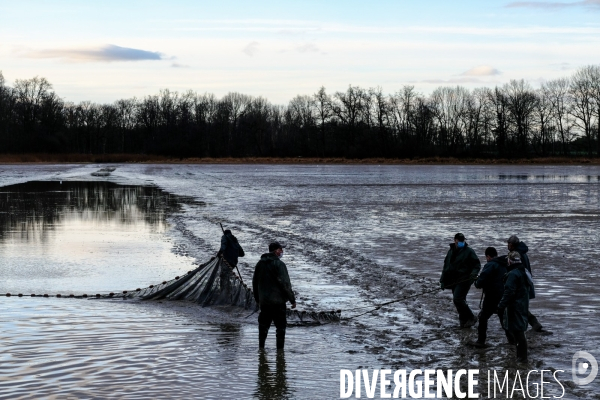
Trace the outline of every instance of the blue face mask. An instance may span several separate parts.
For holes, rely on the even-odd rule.
[[[465,246],[465,242],[459,242],[461,241],[457,242],[457,247],[459,248],[463,248]]]

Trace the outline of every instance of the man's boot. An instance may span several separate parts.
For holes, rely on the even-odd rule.
[[[267,336],[268,335],[269,327],[267,327],[259,325],[259,347],[260,349],[264,349]]]
[[[276,347],[278,350],[282,350],[284,349],[285,339],[285,329],[278,329],[276,333]]]
[[[528,322],[531,326],[534,331],[538,332],[542,331],[543,328],[541,324],[534,315],[529,312],[528,315]]]

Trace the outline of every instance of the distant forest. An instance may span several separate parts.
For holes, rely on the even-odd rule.
[[[232,92],[219,99],[212,94],[202,94],[192,91],[180,93],[165,89],[152,96],[119,100],[111,104],[98,104],[87,101],[76,104],[66,101],[53,91],[52,85],[44,78],[17,79],[12,87],[7,85],[0,71],[0,153],[152,154],[176,157],[325,157],[364,158],[372,157],[404,158],[437,156],[495,158],[566,156],[600,156],[600,64],[579,68],[572,76],[546,82],[537,90],[524,80],[513,80],[501,86],[469,90],[461,86],[439,87],[428,96],[416,92],[413,86],[405,86],[395,94],[385,95],[381,88],[350,87],[344,92],[327,93],[323,86],[313,95],[298,95],[286,105],[271,104],[267,99]]]

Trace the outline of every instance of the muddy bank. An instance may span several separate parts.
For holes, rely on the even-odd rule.
[[[288,165],[292,164],[369,165],[600,165],[600,157],[543,157],[507,159],[503,158],[466,158],[444,157],[409,158],[376,158],[354,159],[326,157],[290,157],[286,158],[270,157],[242,157],[238,158],[226,157],[219,158],[177,157],[141,154],[59,154],[37,153],[27,153],[23,154],[0,154],[0,164],[57,163],[156,163],[179,164],[279,164]]]

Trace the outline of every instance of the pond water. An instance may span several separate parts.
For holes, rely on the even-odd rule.
[[[571,380],[571,355],[582,349],[600,357],[598,276],[600,249],[600,168],[596,166],[449,166],[115,165],[116,170],[105,177],[92,176],[100,165],[0,165],[0,292],[92,293],[135,288],[173,277],[214,256],[219,246],[220,223],[234,231],[247,254],[239,263],[243,278],[250,281],[254,265],[272,239],[287,242],[285,258],[301,309],[352,309],[435,289],[447,248],[456,232],[463,232],[482,260],[485,247],[494,246],[503,253],[508,235],[517,234],[529,247],[537,297],[530,306],[551,336],[527,332],[530,345],[530,369],[565,369],[560,379]],[[339,369],[362,367],[511,369],[515,350],[504,345],[497,321],[490,321],[490,350],[480,351],[463,345],[477,334],[474,330],[459,330],[450,295],[447,290],[399,302],[346,323],[315,328],[290,328],[284,361],[271,352],[262,357],[255,350],[256,322],[235,310],[202,310],[182,305],[62,299],[0,298],[1,344],[6,342],[0,395],[42,397],[55,393],[84,397],[112,391],[130,399],[153,393],[173,398],[201,392],[202,397],[240,397],[339,398]],[[597,381],[586,387],[567,387],[567,398],[588,398],[600,390]],[[472,289],[468,300],[476,312],[481,292]]]

